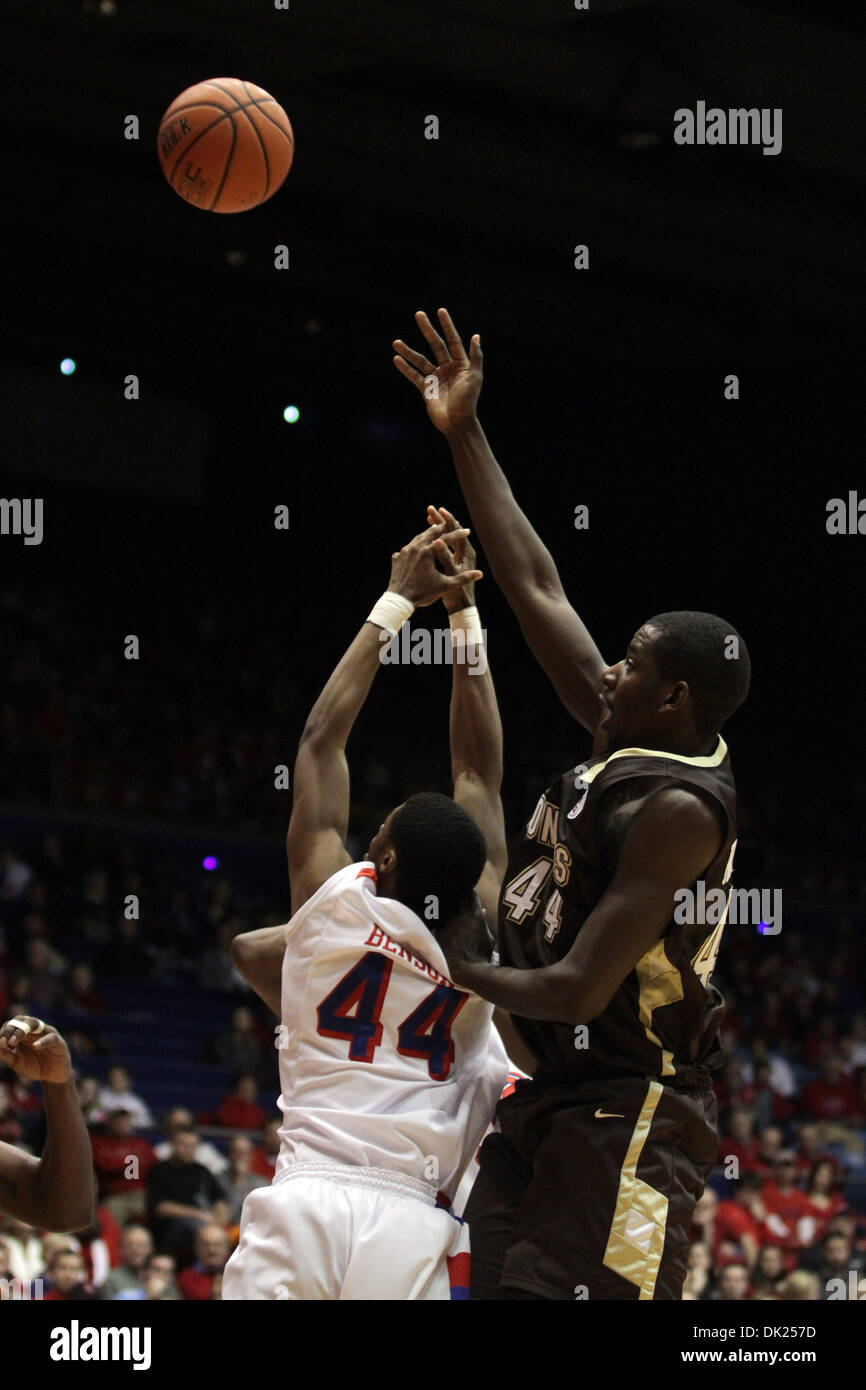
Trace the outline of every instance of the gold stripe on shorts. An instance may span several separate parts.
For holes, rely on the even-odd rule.
[[[664,1087],[659,1082],[650,1082],[645,1100],[634,1129],[621,1171],[617,1200],[610,1233],[602,1264],[640,1289],[639,1300],[652,1300],[664,1244],[668,1206],[668,1197],[636,1177],[636,1168]]]

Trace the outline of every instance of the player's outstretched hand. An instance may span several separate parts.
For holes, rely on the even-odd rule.
[[[63,1083],[72,1076],[70,1055],[66,1042],[56,1030],[35,1017],[17,1014],[0,1028],[0,1063],[10,1068],[23,1078],[51,1083]]]
[[[439,934],[439,943],[445,955],[451,978],[456,984],[466,983],[466,967],[490,963],[494,942],[480,898],[476,891],[471,906],[459,910],[445,925]]]
[[[440,538],[435,541],[435,550],[437,562],[446,574],[463,576],[476,568],[476,554],[467,534],[462,534],[463,529],[451,512],[444,508],[429,505],[427,509],[428,522],[431,529],[444,522],[450,531],[461,533],[453,544],[448,545]],[[466,580],[460,589],[447,590],[441,597],[447,611],[451,613],[474,605],[474,581]]]
[[[423,311],[415,313],[416,322],[430,349],[434,361],[411,348],[401,339],[394,340],[394,365],[423,395],[431,421],[441,432],[446,433],[474,418],[482,383],[482,352],[478,333],[472,337],[468,356],[447,309],[439,308],[438,315],[444,338],[439,334]]]
[[[436,567],[438,542],[443,542],[443,556],[469,534],[467,528],[453,528],[443,520],[430,526],[392,556],[392,567],[389,591],[401,594],[417,607],[429,605],[449,591],[461,592],[465,583],[472,583],[482,577],[481,572],[475,568],[447,574]]]

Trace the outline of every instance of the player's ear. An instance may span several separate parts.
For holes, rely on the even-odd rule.
[[[397,863],[397,852],[393,845],[388,845],[380,856],[377,866],[377,872],[384,874],[395,870]]]
[[[679,680],[674,682],[664,700],[663,706],[668,712],[681,711],[685,706],[690,696],[690,688],[687,682]]]

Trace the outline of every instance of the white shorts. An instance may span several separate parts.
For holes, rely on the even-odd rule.
[[[358,1300],[444,1300],[469,1298],[469,1229],[435,1203],[426,1192],[416,1191],[397,1174],[374,1169],[347,1169],[324,1164],[290,1170],[273,1185],[253,1190],[244,1201],[238,1246],[225,1267],[222,1286],[222,1300],[294,1300],[317,1301]]]

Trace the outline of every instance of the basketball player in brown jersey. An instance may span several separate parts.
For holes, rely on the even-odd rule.
[[[717,1155],[717,1129],[712,1074],[719,1062],[718,1030],[724,1002],[710,982],[725,919],[681,911],[681,890],[728,888],[736,843],[735,794],[728,752],[718,730],[747,696],[751,668],[744,641],[730,624],[710,614],[688,612],[662,613],[640,626],[621,661],[609,667],[564,593],[553,561],[517,504],[475,415],[482,377],[480,339],[473,337],[468,355],[446,310],[439,310],[441,337],[424,313],[415,316],[433,360],[397,339],[395,366],[422,391],[431,420],[447,437],[476,534],[531,647],[565,706],[593,737],[592,757],[564,774],[544,792],[512,850],[499,901],[498,960],[492,960],[481,910],[456,918],[442,937],[454,979],[510,1013],[534,1073],[498,1106],[499,1131],[482,1146],[480,1171],[466,1212],[472,1235],[473,1299],[680,1299],[686,1268],[691,1215]]]

